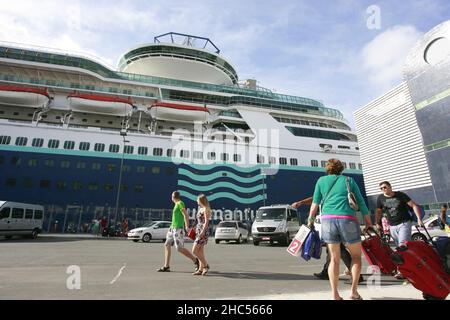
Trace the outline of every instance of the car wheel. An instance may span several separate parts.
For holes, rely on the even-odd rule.
[[[36,239],[38,235],[38,233],[39,233],[37,229],[34,229],[31,234],[30,237],[32,239]]]
[[[217,244],[221,243],[219,242],[221,241],[216,239],[215,242]]]
[[[426,242],[427,240],[427,239],[424,235],[419,233],[414,233],[416,234],[413,234],[411,239],[414,241],[422,241]]]
[[[150,233],[147,233],[143,235],[142,240],[143,242],[148,243],[151,239],[152,237]]]
[[[255,241],[255,239],[253,242],[254,246],[259,246],[259,241]]]
[[[242,236],[241,234],[237,240],[237,243],[240,244],[244,241],[242,241]]]
[[[136,243],[140,240],[135,239],[131,240]]]

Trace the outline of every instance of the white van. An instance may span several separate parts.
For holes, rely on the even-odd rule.
[[[252,225],[252,231],[253,243],[256,247],[260,242],[267,241],[271,244],[275,241],[284,245],[288,245],[298,231],[300,227],[299,219],[297,214],[297,210],[289,205],[285,204],[275,205],[260,207],[257,211],[255,220]]]
[[[42,231],[43,220],[44,216],[44,207],[41,205],[37,205],[6,201],[0,201],[0,236],[4,236],[8,239],[15,235],[20,235],[32,238],[36,238],[38,234]]]

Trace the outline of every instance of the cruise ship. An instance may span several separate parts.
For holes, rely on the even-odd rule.
[[[172,32],[154,38],[154,42],[132,48],[120,58],[116,69],[93,57],[51,49],[0,42],[0,199],[5,200],[41,204],[46,208],[44,231],[65,232],[70,224],[79,230],[87,223],[104,216],[114,222],[127,217],[132,227],[150,219],[171,219],[171,192],[179,190],[190,214],[194,215],[197,209],[196,199],[199,193],[207,194],[212,207],[214,220],[232,219],[252,220],[258,207],[273,204],[290,203],[312,195],[316,179],[325,174],[324,165],[329,158],[339,158],[346,167],[345,174],[353,177],[364,191],[357,137],[340,111],[326,107],[319,100],[277,93],[259,86],[255,79],[240,80],[235,69],[210,39]]]

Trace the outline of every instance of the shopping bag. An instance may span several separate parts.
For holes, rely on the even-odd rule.
[[[294,256],[298,257],[300,254],[300,250],[305,240],[308,236],[311,230],[305,225],[302,225],[287,249],[287,252]]]
[[[301,249],[301,256],[304,260],[309,261],[311,258],[320,259],[321,255],[322,247],[320,237],[318,231],[316,231],[313,227],[310,232],[306,238],[303,245]]]

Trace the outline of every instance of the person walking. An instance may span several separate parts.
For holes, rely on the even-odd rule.
[[[165,253],[164,266],[156,270],[159,272],[170,272],[171,247],[174,245],[178,252],[179,252],[191,260],[195,265],[195,271],[199,270],[199,259],[194,256],[191,252],[184,247],[184,238],[187,233],[186,229],[189,228],[189,217],[187,212],[183,201],[181,201],[180,193],[177,191],[172,192],[172,200],[174,203],[172,218],[172,222],[171,226],[168,231],[166,236],[165,249]]]
[[[196,238],[192,249],[192,253],[197,257],[200,262],[199,269],[192,274],[194,275],[206,275],[210,268],[207,262],[205,257],[204,248],[208,241],[208,238],[210,234],[209,222],[211,218],[211,209],[207,198],[204,194],[200,194],[197,199],[197,202],[200,207],[197,213],[196,220]]]
[[[343,275],[351,276],[351,265],[352,259],[350,254],[344,245],[341,242],[340,248],[341,258],[345,265],[346,269]],[[312,274],[317,278],[323,280],[329,280],[328,271],[329,266],[331,261],[331,257],[328,248],[326,248],[326,261],[323,266],[322,271],[317,273]],[[313,201],[313,197],[309,197],[298,201],[291,204],[292,207],[296,209],[303,205],[311,205]],[[359,278],[359,284],[365,280],[361,274]],[[320,235],[320,231],[318,229],[319,233]]]
[[[359,187],[351,177],[342,176],[341,174],[344,168],[340,160],[336,159],[329,159],[326,165],[326,169],[327,175],[319,178],[315,186],[313,200],[308,219],[308,225],[310,228],[314,226],[314,221],[320,205],[321,209],[321,235],[322,239],[327,245],[330,255],[330,264],[328,268],[328,274],[332,291],[333,298],[336,300],[343,300],[338,291],[339,270],[339,266],[341,255],[341,243],[344,243],[352,258],[351,270],[352,278],[351,293],[350,298],[354,300],[363,300],[357,289],[361,271],[361,232],[358,220],[356,216],[356,211],[349,206],[347,183],[350,190],[355,196],[358,205],[363,216],[366,225],[365,229],[372,227],[368,209],[361,194]]]
[[[412,218],[409,212],[409,207],[413,208],[414,213],[417,216],[418,226],[423,226],[423,222],[421,216],[421,212],[419,206],[406,194],[402,192],[393,192],[391,184],[387,181],[382,181],[379,185],[382,192],[378,197],[377,202],[377,207],[375,219],[378,230],[382,231],[382,215],[384,212],[390,226],[390,234],[397,247],[408,241],[411,241],[412,222]],[[398,271],[397,274],[393,276],[398,279],[405,279]]]
[[[444,230],[447,228],[445,227],[450,225],[447,222],[447,204],[443,204],[441,208],[440,217],[440,221],[441,229]]]

